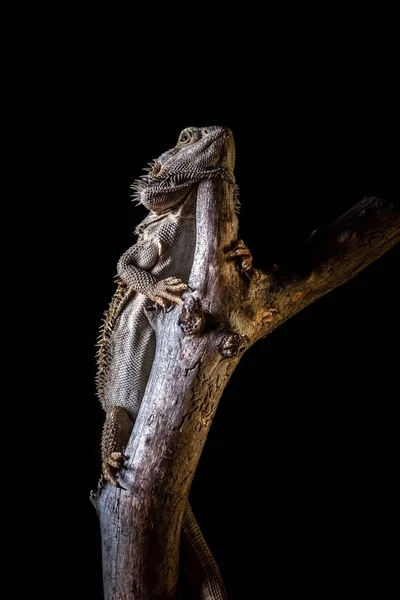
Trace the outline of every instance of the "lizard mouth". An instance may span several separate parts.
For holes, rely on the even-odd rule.
[[[171,153],[164,162],[163,162],[158,159],[152,163],[150,163],[150,168],[146,176],[144,176],[150,184],[152,179],[158,179],[164,175],[168,178],[169,174],[164,174],[168,168],[173,174],[174,170],[173,167],[176,159],[178,161],[181,154],[182,150],[191,149],[193,148],[193,152],[198,148],[202,148],[198,151],[203,152],[219,139],[221,138],[221,131],[209,131],[205,128],[203,132],[205,135],[191,145],[181,148],[176,147],[170,151]],[[227,138],[232,135],[230,130],[226,130],[229,134],[224,136]]]

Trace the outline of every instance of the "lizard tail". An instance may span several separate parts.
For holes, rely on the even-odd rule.
[[[181,540],[184,547],[183,558],[185,570],[195,586],[201,600],[227,600],[227,595],[220,572],[217,565],[198,525],[189,503],[187,503],[185,510],[182,527],[182,536]]]

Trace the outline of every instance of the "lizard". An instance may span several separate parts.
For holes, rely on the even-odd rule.
[[[147,173],[133,183],[133,199],[150,211],[136,229],[137,242],[126,251],[118,261],[117,270],[118,287],[105,315],[98,339],[98,355],[97,392],[106,414],[101,443],[103,479],[120,488],[117,475],[126,458],[124,452],[141,405],[152,366],[156,343],[154,331],[145,313],[146,305],[152,302],[166,310],[183,302],[182,295],[189,290],[188,283],[196,246],[196,195],[198,182],[205,178],[223,178],[236,187],[233,173],[235,158],[233,135],[228,128],[214,127],[188,127],[181,132],[177,144],[150,164]],[[201,597],[205,600],[222,600],[226,598],[226,592],[217,566],[197,524],[189,504],[187,504],[182,529],[186,547],[190,546],[201,571]],[[247,253],[238,249],[235,256]]]

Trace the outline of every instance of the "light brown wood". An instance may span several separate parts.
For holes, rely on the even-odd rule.
[[[386,202],[375,198],[365,199],[330,226],[314,233],[298,252],[292,264],[275,266],[268,274],[253,270],[239,274],[236,261],[228,256],[237,243],[238,223],[234,208],[233,187],[225,181],[203,180],[198,187],[196,253],[189,284],[193,292],[185,295],[185,304],[165,312],[156,309],[148,313],[157,337],[156,356],[144,399],[126,453],[129,458],[127,468],[118,475],[124,490],[107,485],[100,496],[99,506],[102,537],[105,600],[125,598],[137,600],[177,598],[178,562],[181,524],[192,480],[221,395],[241,356],[245,350],[297,312],[355,275],[400,240],[400,218]]]

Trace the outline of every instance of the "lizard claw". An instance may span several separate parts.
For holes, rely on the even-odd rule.
[[[116,487],[119,487],[120,485],[119,483],[108,464],[103,464],[102,469],[103,475],[105,480],[112,484]]]
[[[110,456],[107,459],[107,463],[111,466],[119,470],[122,466],[124,458],[124,456],[122,452],[112,452]]]
[[[239,240],[235,245],[235,247],[228,254],[228,259],[236,259],[236,266],[237,270],[241,273],[248,271],[252,268],[252,256],[248,248],[247,248],[242,240]]]
[[[180,304],[182,304],[183,301],[181,297],[184,292],[190,290],[189,286],[180,279],[173,277],[169,277],[158,282],[148,296],[153,301],[161,305],[164,309],[168,307],[169,302]]]
[[[113,485],[117,488],[122,489],[126,491],[126,487],[125,489],[118,481],[111,471],[112,470],[107,470],[103,468],[103,473],[104,479]]]
[[[111,452],[111,454],[103,460],[102,466],[102,470],[104,478],[108,481],[114,485],[119,488],[125,489],[119,483],[115,476],[117,471],[123,466],[123,462],[126,458],[122,452]]]

